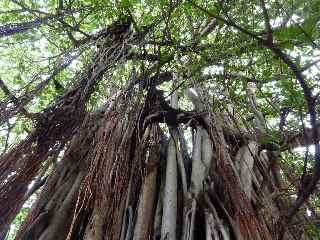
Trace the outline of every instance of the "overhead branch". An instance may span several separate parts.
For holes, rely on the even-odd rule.
[[[302,73],[303,72],[318,64],[320,61],[320,59],[318,59],[314,61],[308,64],[307,64],[301,68]]]
[[[210,34],[216,27],[217,25],[218,27],[218,23],[217,19],[213,18],[212,18],[201,31],[200,34],[200,38],[202,38]]]
[[[225,19],[207,10],[193,2],[189,0],[192,6],[208,15],[208,16],[213,17],[225,24],[236,29],[242,33],[251,37],[267,48],[271,50],[274,54],[276,56],[284,62],[293,73],[302,88],[307,105],[308,110],[310,117],[310,123],[312,130],[312,135],[313,143],[315,146],[315,165],[313,171],[313,175],[312,180],[305,188],[301,195],[297,199],[295,203],[290,208],[286,217],[288,222],[292,217],[299,209],[304,202],[311,194],[320,178],[320,145],[318,139],[318,131],[316,131],[317,114],[315,97],[313,96],[312,91],[304,77],[301,70],[291,59],[288,54],[284,53],[280,48],[275,42],[270,42],[270,38],[266,40],[260,37],[246,29],[237,24],[229,19]],[[268,34],[273,32],[267,29]]]
[[[6,37],[20,33],[23,33],[29,30],[34,29],[40,26],[40,25],[48,23],[48,22],[55,17],[52,16],[44,16],[46,17],[41,17],[37,18],[32,21],[25,22],[19,23],[11,23],[6,25],[0,26],[0,38],[2,37]]]
[[[261,6],[263,13],[264,18],[265,26],[267,33],[267,42],[271,43],[273,42],[273,38],[272,27],[271,27],[269,15],[266,7],[265,2],[264,0],[260,0]]]
[[[60,58],[60,63],[47,78],[36,86],[33,90],[18,98],[17,98],[11,94],[11,98],[15,105],[9,109],[3,109],[5,110],[0,109],[0,125],[7,121],[12,117],[20,113],[21,113],[29,118],[34,118],[36,114],[32,114],[28,113],[25,109],[25,106],[30,103],[31,100],[36,96],[57,76],[72,63],[73,60],[77,58],[80,54],[81,53],[72,55],[68,54],[61,59]],[[5,85],[1,84],[1,88],[4,89]],[[7,88],[8,92],[5,94],[9,95],[11,93],[10,92]]]
[[[34,115],[34,114],[29,113],[25,108],[21,106],[19,100],[9,89],[1,78],[0,79],[0,87],[2,90],[14,104],[16,109],[19,109],[20,114],[21,113],[28,118],[33,119]],[[7,118],[6,121],[8,120]]]
[[[206,9],[198,5],[192,1],[190,0],[187,1],[192,5],[192,6],[208,15],[209,16],[215,18],[225,24],[233,27],[241,32],[245,33],[246,35],[250,36],[255,39],[259,41],[266,41],[262,38],[261,38],[255,34],[244,28],[240,26],[229,20],[223,18],[211,12],[210,12]]]
[[[0,26],[0,38],[2,37],[6,37],[26,32],[30,30],[35,29],[41,26],[42,25],[48,25],[51,20],[57,20],[67,14],[73,13],[78,11],[79,10],[77,10],[73,9],[60,12],[56,14],[53,14],[45,13],[45,16],[42,17],[36,16],[35,20],[17,23],[11,23],[4,25]],[[29,10],[25,10],[23,11],[27,11]]]

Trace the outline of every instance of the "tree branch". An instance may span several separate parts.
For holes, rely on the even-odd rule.
[[[84,9],[70,9],[57,11],[57,13],[55,14],[48,13],[37,10],[34,10],[27,7],[23,4],[15,0],[11,0],[22,8],[21,11],[28,12],[34,15],[35,15],[35,19],[31,21],[24,22],[18,23],[10,23],[6,25],[0,26],[0,38],[2,37],[6,37],[21,33],[23,33],[32,29],[39,27],[44,24],[48,25],[51,20],[63,21],[63,17],[68,14],[71,14],[77,12]],[[37,16],[39,15],[44,15],[43,17]]]
[[[21,113],[28,118],[32,119],[34,118],[34,114],[29,113],[21,104],[18,99],[18,97],[17,99],[13,93],[11,93],[11,92],[7,86],[6,86],[4,82],[0,77],[0,87],[3,91],[15,105],[15,108],[20,110],[17,111]],[[6,120],[8,120],[7,118]]]
[[[233,27],[243,33],[251,37],[256,40],[264,46],[269,49],[287,65],[292,72],[293,72],[303,91],[307,106],[310,117],[310,123],[312,130],[312,141],[315,146],[315,165],[313,171],[313,175],[312,179],[308,185],[304,190],[301,195],[291,207],[288,212],[286,217],[288,222],[292,217],[299,209],[304,202],[311,194],[320,178],[320,147],[318,133],[316,129],[317,116],[316,107],[316,102],[311,90],[306,81],[301,71],[295,63],[291,60],[289,56],[282,51],[274,42],[270,42],[269,40],[265,40],[259,37],[255,34],[249,31],[234,23],[233,21],[227,20],[210,12],[207,10],[189,0],[190,3],[196,8],[204,12],[209,16],[217,19],[227,25]]]
[[[267,32],[267,42],[269,42],[271,44],[273,41],[273,36],[272,29],[270,23],[270,19],[265,5],[265,1],[264,0],[260,0],[261,6],[263,13],[265,23],[265,27]]]
[[[28,113],[24,108],[35,96],[39,93],[59,74],[71,64],[71,62],[79,56],[79,54],[72,55],[66,54],[68,55],[63,58],[58,62],[62,62],[55,68],[50,76],[49,76],[43,81],[35,87],[35,89],[26,94],[19,99],[12,95],[10,96],[16,98],[14,99],[15,107],[0,112],[0,125],[7,121],[16,114],[21,113],[28,117],[33,119],[37,115]],[[5,87],[2,84],[1,88]]]

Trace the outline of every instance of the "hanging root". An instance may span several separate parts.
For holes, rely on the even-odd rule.
[[[88,116],[81,129],[74,137],[71,142],[63,157],[46,182],[37,201],[32,207],[17,234],[16,239],[60,239],[54,235],[59,233],[59,237],[64,237],[67,233],[72,218],[69,217],[72,216],[80,184],[83,177],[83,173],[86,169],[84,160],[89,152],[95,134],[96,126],[99,121],[98,115],[94,114]],[[60,226],[58,231],[52,228],[55,226]],[[63,223],[63,226],[58,225]],[[40,219],[45,219],[45,221]]]
[[[103,121],[98,131],[99,135],[96,140],[95,146],[87,160],[88,170],[81,187],[80,194],[77,205],[72,226],[75,226],[79,220],[77,217],[86,209],[94,208],[86,232],[91,233],[86,235],[85,239],[90,239],[89,235],[99,236],[108,236],[108,239],[120,239],[121,234],[124,239],[128,236],[134,234],[133,215],[138,203],[138,198],[136,197],[139,193],[143,174],[144,165],[146,157],[146,152],[150,143],[151,136],[156,135],[152,138],[155,143],[159,143],[159,130],[148,131],[153,134],[142,134],[138,130],[137,125],[139,125],[141,113],[144,107],[140,105],[125,105],[119,102],[111,109],[105,113]],[[136,234],[147,234],[146,232],[142,233],[142,229],[137,224],[136,229]],[[74,232],[74,227],[72,227],[68,237],[70,240]],[[142,197],[139,204],[146,204]],[[99,209],[105,209],[101,212]],[[125,229],[123,225],[126,224]]]

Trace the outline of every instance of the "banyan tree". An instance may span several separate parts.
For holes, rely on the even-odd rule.
[[[277,0],[237,1],[220,0],[214,1],[175,0],[165,1],[25,0],[0,0],[0,126],[0,239],[33,240],[74,240],[203,239],[207,240],[302,239],[320,239],[318,183],[320,177],[319,112],[319,97],[320,1]]]

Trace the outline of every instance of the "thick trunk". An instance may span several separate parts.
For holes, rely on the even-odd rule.
[[[80,184],[86,171],[86,165],[85,160],[90,152],[90,147],[92,144],[97,126],[97,116],[94,115],[87,118],[86,123],[82,129],[72,140],[70,146],[66,151],[62,159],[47,181],[41,193],[39,198],[30,211],[19,231],[15,239],[65,239],[71,223],[79,192]]]
[[[274,239],[275,224],[280,217],[279,212],[286,208],[285,200],[279,196],[273,197],[279,190],[279,185],[270,171],[270,160],[265,152],[258,152],[258,142],[251,141],[238,146],[225,137],[218,117],[214,113],[205,118],[206,126],[197,126],[193,149],[191,169],[184,149],[186,144],[181,134],[182,128],[172,127],[171,138],[165,142],[159,127],[154,124],[144,129],[139,128],[145,125],[145,119],[152,110],[149,103],[141,104],[124,105],[120,97],[107,111],[88,117],[78,135],[74,137],[69,148],[56,169],[47,182],[38,201],[31,210],[16,239],[80,239],[93,240],[116,239],[126,240],[151,239],[205,239],[209,240],[246,239]],[[294,239],[290,229],[285,235],[284,239]],[[277,153],[271,156],[277,157]]]
[[[42,163],[46,161],[55,151],[61,144],[69,140],[81,124],[85,115],[85,105],[97,84],[102,78],[104,73],[113,66],[120,60],[128,56],[131,45],[128,44],[136,40],[132,35],[129,22],[120,26],[117,25],[108,27],[104,34],[99,39],[101,46],[94,55],[92,61],[86,70],[81,75],[76,84],[64,93],[63,96],[59,96],[54,104],[44,109],[42,113],[37,116],[37,123],[33,132],[24,140],[9,152],[0,157],[0,204],[4,207],[0,209],[0,233],[4,232],[4,228],[11,222],[23,204],[25,194],[27,193],[28,186],[35,178],[39,172]]]

